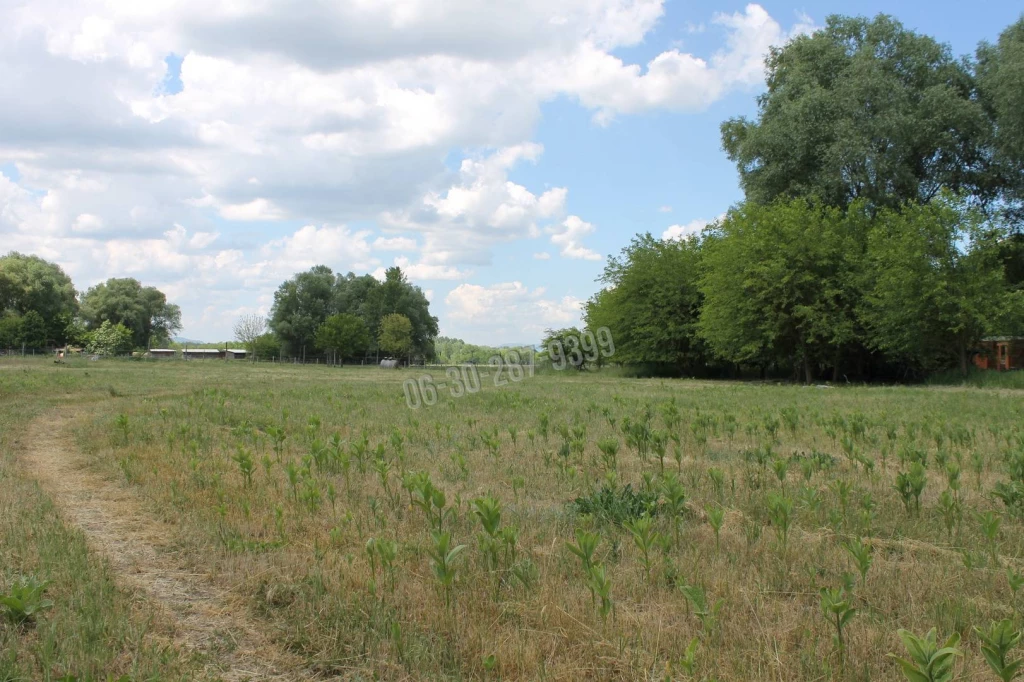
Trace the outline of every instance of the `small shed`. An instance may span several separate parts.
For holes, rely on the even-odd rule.
[[[1024,337],[1003,336],[986,338],[981,341],[977,352],[974,357],[974,364],[979,368],[985,370],[991,369],[1001,371],[1024,369]]]
[[[157,358],[164,358],[166,359],[175,357],[177,351],[173,349],[150,349],[149,352],[150,357]]]
[[[220,359],[224,358],[225,352],[223,349],[213,349],[192,348],[183,350],[183,358],[188,360],[197,359]]]
[[[243,349],[226,349],[225,352],[226,359],[245,359],[247,351]]]

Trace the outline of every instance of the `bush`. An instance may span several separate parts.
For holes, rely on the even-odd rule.
[[[658,511],[659,493],[651,491],[634,491],[629,484],[619,488],[605,484],[587,496],[577,497],[570,505],[571,510],[577,514],[591,515],[600,520],[618,525],[637,519],[644,515],[655,516]]]

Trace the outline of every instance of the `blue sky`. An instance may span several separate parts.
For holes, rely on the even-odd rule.
[[[740,199],[735,170],[720,150],[718,126],[727,117],[754,114],[764,50],[823,23],[828,14],[893,14],[911,28],[934,36],[964,55],[1020,17],[1020,5],[996,0],[965,9],[960,3],[719,2],[711,6],[660,0],[524,0],[513,4],[454,0],[442,11],[426,0],[322,4],[297,14],[290,2],[253,5],[187,0],[165,9],[128,2],[38,0],[0,10],[0,226],[0,242],[60,262],[81,289],[113,276],[131,276],[162,288],[183,310],[186,337],[226,339],[238,314],[269,311],[275,287],[290,274],[320,262],[342,272],[377,273],[397,263],[429,294],[443,333],[479,343],[535,342],[545,327],[574,324],[608,254],[615,254],[639,231],[667,237],[694,231]]]

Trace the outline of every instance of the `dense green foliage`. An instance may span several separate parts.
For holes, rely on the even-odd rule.
[[[49,342],[60,343],[65,340],[65,329],[72,321],[78,309],[75,290],[71,280],[59,266],[36,256],[12,252],[0,258],[0,347],[26,346],[35,347],[46,346]]]
[[[114,325],[121,324],[131,331],[134,346],[144,348],[151,343],[164,345],[172,334],[181,329],[181,313],[178,306],[167,302],[165,294],[154,287],[143,287],[139,281],[132,278],[112,278],[91,288],[81,298],[81,315],[90,330],[98,329],[106,321]]]
[[[370,343],[370,336],[369,331],[361,318],[355,315],[347,313],[340,313],[328,317],[318,329],[315,336],[315,342],[318,348],[331,352],[334,356],[342,358],[360,356],[365,352]]]
[[[1019,84],[1024,76],[1024,19],[1005,30],[996,45],[982,44],[975,60],[955,58],[947,46],[908,30],[888,16],[869,19],[834,16],[821,30],[772,50],[767,60],[767,90],[760,98],[757,120],[731,119],[722,125],[723,146],[738,168],[746,199],[700,235],[677,243],[639,236],[609,263],[600,280],[606,287],[591,298],[585,312],[589,328],[610,327],[618,348],[616,361],[632,364],[651,363],[691,374],[749,369],[811,381],[818,377],[907,378],[956,366],[965,376],[971,355],[984,336],[1024,335],[1024,242],[1019,231],[1024,190],[1024,102]]]
[[[318,265],[305,272],[299,273],[280,285],[275,295],[270,321],[271,328],[284,344],[285,352],[294,355],[302,355],[317,347],[326,348],[317,342],[317,331],[330,316],[343,313],[355,316],[362,320],[371,337],[365,350],[373,351],[378,349],[378,336],[382,319],[387,315],[395,313],[405,316],[410,322],[411,352],[428,357],[433,354],[433,341],[438,332],[437,318],[430,315],[429,303],[420,288],[409,283],[405,276],[398,267],[388,268],[383,283],[369,275],[360,276],[335,274],[329,267]]]
[[[615,361],[631,363],[660,363],[682,367],[692,371],[707,362],[708,356],[704,342],[695,334],[703,296],[698,287],[701,257],[699,242],[695,239],[679,241],[660,241],[646,234],[636,237],[618,258],[610,257],[600,281],[606,286],[587,305],[587,321],[591,328],[607,327],[613,331],[616,345]]]

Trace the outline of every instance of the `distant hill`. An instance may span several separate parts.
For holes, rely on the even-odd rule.
[[[194,344],[199,345],[205,343],[198,340],[192,339],[176,336],[171,339],[173,342],[181,344]]]

